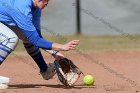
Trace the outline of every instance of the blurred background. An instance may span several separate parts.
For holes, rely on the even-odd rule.
[[[81,28],[82,34],[87,35],[120,35],[123,33],[120,33],[112,29],[98,19],[102,19],[104,20],[104,21],[109,23],[113,26],[125,33],[133,35],[138,34],[140,34],[140,4],[138,0],[78,0],[80,1],[81,1]],[[76,33],[76,2],[77,0],[51,0],[48,5],[46,9],[44,11],[42,15],[42,26],[47,28],[57,33],[61,33],[62,35],[66,34],[68,35],[72,35]],[[95,19],[95,16],[99,18],[97,19],[96,17]]]

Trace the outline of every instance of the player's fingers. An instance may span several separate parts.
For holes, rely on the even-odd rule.
[[[70,49],[75,49],[76,47],[76,45],[72,45],[71,44]]]
[[[78,44],[79,44],[79,40],[73,40],[73,43]]]
[[[68,47],[76,47],[78,45],[71,45]]]
[[[80,43],[78,42],[73,41],[69,43],[72,45],[78,45]]]
[[[68,49],[72,50],[75,50],[75,47],[71,47]]]

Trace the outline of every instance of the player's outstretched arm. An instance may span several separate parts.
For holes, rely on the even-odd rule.
[[[30,42],[31,43],[36,46],[43,49],[53,50],[66,51],[75,49],[75,47],[79,44],[79,40],[73,40],[65,44],[61,44],[55,43],[48,41],[45,39],[40,37],[36,30],[36,29],[33,24],[30,18],[26,17],[25,15],[18,11],[17,11],[10,6],[6,5],[5,6],[0,4],[0,8],[1,6],[0,10],[1,10],[0,12],[6,15],[7,16],[9,16],[9,19],[13,20],[17,25],[24,33]]]

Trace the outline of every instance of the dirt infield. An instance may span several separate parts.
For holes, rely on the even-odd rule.
[[[94,86],[89,86],[91,87],[84,86],[82,80],[82,76],[73,88],[66,88],[62,85],[61,85],[56,76],[52,79],[47,81],[43,80],[41,76],[39,75],[39,71],[37,67],[30,57],[26,55],[19,56],[15,53],[9,56],[3,64],[1,65],[0,70],[0,75],[10,77],[11,81],[8,89],[4,90],[0,90],[0,93],[132,93],[139,92],[140,86],[139,87],[140,79],[140,72],[139,74],[140,68],[140,62],[139,64],[140,58],[140,52],[132,51],[128,52],[124,51],[126,52],[111,52],[97,53],[79,54],[75,53],[71,54],[66,54],[66,56],[70,58],[82,69],[85,74],[92,74],[95,78],[95,82]],[[45,58],[48,62],[52,62],[53,60],[51,56],[46,55]]]

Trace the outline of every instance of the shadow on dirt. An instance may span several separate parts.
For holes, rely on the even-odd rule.
[[[63,85],[57,84],[59,85],[55,85],[41,84],[12,84],[14,85],[9,85],[9,88],[7,89],[18,89],[22,88],[20,89],[27,88],[40,88],[44,87],[57,88],[70,89],[76,89],[89,88],[96,88],[95,84],[94,86],[88,86],[80,85],[76,85],[72,87],[66,87]]]

